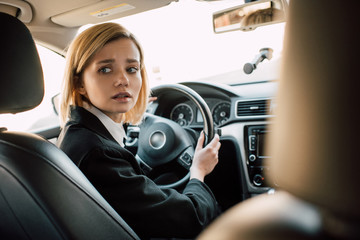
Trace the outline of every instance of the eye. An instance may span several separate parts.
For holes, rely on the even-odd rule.
[[[107,67],[103,67],[99,69],[98,72],[105,74],[109,73],[113,70],[111,68]]]
[[[136,73],[139,69],[136,67],[129,67],[128,69],[127,67],[127,72],[130,73]]]

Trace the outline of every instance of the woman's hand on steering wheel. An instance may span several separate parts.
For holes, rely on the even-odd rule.
[[[200,181],[204,181],[204,177],[213,171],[218,162],[218,152],[220,148],[221,144],[219,140],[219,136],[220,135],[216,134],[210,143],[204,147],[203,147],[205,139],[205,135],[203,131],[202,131],[197,143],[194,156],[192,165],[190,169],[190,179],[195,178],[199,179]]]
[[[195,149],[193,136],[179,124],[167,118],[149,113],[145,113],[143,122],[139,125],[140,129],[136,158],[142,166],[146,166],[147,175],[157,183],[160,188],[172,188],[179,189],[187,183],[190,177],[190,169],[194,161]],[[184,97],[191,101],[198,109],[203,119],[203,134],[198,141],[197,152],[195,161],[195,165],[192,169],[192,175],[202,181],[207,174],[210,173],[215,166],[217,161],[217,154],[219,138],[218,135],[210,146],[202,147],[211,141],[215,134],[213,119],[210,109],[204,99],[194,90],[182,84],[168,84],[158,86],[152,89],[152,94],[162,101],[169,101],[169,94]],[[150,102],[155,100],[155,98],[149,98]],[[170,170],[169,165],[176,166]],[[184,175],[184,169],[187,174]]]

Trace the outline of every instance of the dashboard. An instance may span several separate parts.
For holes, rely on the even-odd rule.
[[[211,83],[193,82],[187,82],[181,83],[197,92],[206,102],[211,112],[214,122],[215,127],[221,130],[221,148],[219,152],[219,163],[211,174],[206,178],[206,182],[213,191],[224,209],[228,208],[241,201],[251,197],[271,190],[272,183],[268,182],[266,178],[266,173],[270,170],[268,164],[271,158],[264,155],[263,149],[265,142],[265,136],[271,123],[273,110],[276,105],[274,99],[277,88],[277,82],[266,81],[254,83],[242,84],[231,86]],[[157,95],[157,100],[149,104],[147,112],[169,119],[177,123],[181,126],[199,132],[203,127],[203,119],[197,106],[189,99],[180,94],[173,92],[165,92]]]

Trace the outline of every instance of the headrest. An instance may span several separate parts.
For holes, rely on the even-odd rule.
[[[359,78],[359,47],[360,37],[356,29],[360,29],[360,21],[353,21],[358,11],[357,2],[348,2],[342,7],[336,4],[327,4],[322,1],[303,0],[290,2],[288,19],[286,27],[282,69],[278,90],[276,116],[272,130],[267,141],[269,144],[267,149],[273,158],[271,167],[272,171],[272,178],[278,183],[279,187],[301,198],[313,203],[338,216],[360,219],[360,190],[359,181],[360,159],[359,155],[360,143],[360,116],[357,112],[359,108],[360,83]]]
[[[28,110],[33,108],[40,104],[43,98],[44,92],[44,86],[42,69],[36,46],[28,29],[21,21],[14,17],[4,13],[0,13],[0,87],[0,113],[16,113]]]

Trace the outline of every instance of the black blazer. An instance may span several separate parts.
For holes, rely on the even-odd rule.
[[[71,107],[71,116],[61,133],[58,140],[58,145],[73,161],[82,171],[90,181],[119,214],[134,230],[140,237],[167,237],[190,238],[195,237],[218,213],[217,203],[211,191],[207,185],[196,179],[190,180],[182,194],[172,189],[162,190],[151,180],[143,174],[138,163],[132,153],[119,145],[97,117],[82,107]]]

